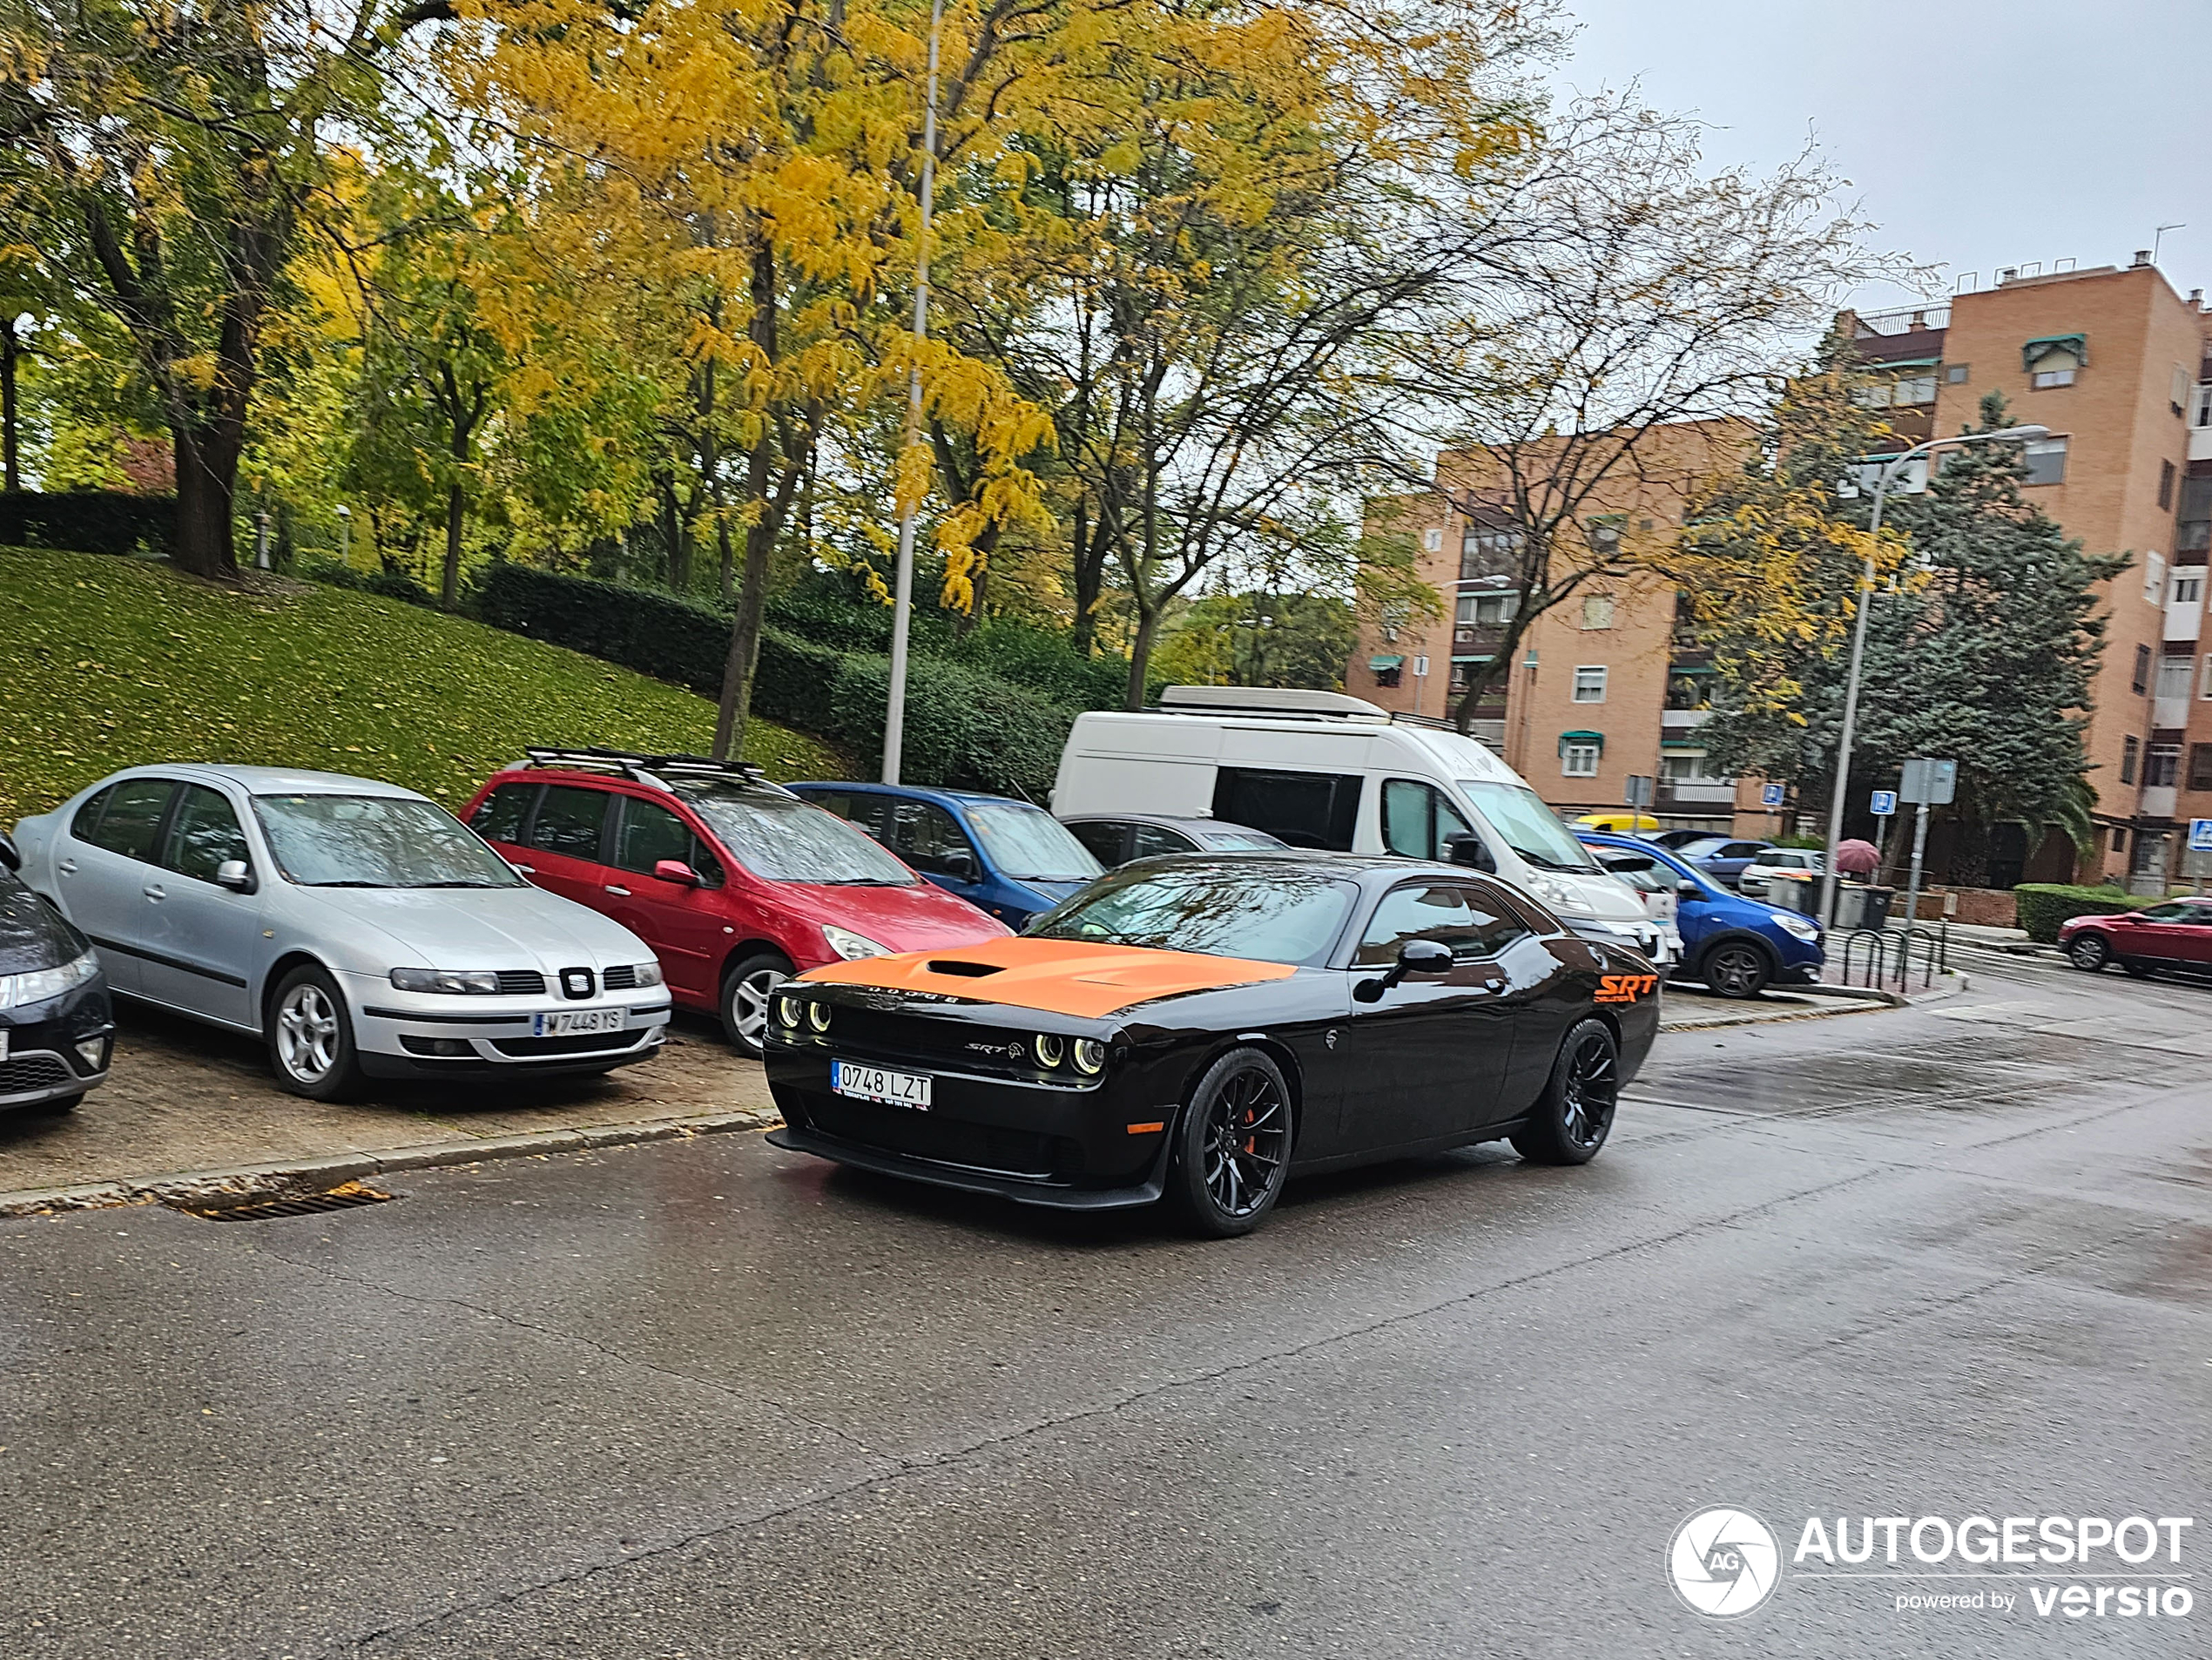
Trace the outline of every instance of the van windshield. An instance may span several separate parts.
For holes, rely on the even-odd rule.
[[[1461,779],[1458,787],[1519,856],[1537,868],[1559,872],[1595,873],[1600,869],[1588,850],[1534,791],[1522,785]]]

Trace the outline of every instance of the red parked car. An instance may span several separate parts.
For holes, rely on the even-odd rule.
[[[535,884],[610,916],[653,948],[674,1002],[718,1015],[733,1045],[758,1057],[771,996],[784,978],[832,962],[969,944],[1009,933],[1003,925],[922,878],[856,826],[804,802],[751,766],[690,757],[538,749],[489,780],[459,815]]]
[[[2058,943],[2076,968],[2094,973],[2114,962],[2139,978],[2161,968],[2197,975],[2212,975],[2212,901],[2199,900],[2171,901],[2132,912],[2072,917],[2060,924]]]

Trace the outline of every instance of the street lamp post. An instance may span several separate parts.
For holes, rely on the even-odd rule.
[[[902,456],[919,442],[923,401],[921,351],[927,329],[929,237],[933,221],[939,71],[943,0],[933,0],[927,51],[927,83],[920,186],[920,224],[916,257],[916,287],[912,327],[914,360],[910,375],[908,407]],[[911,615],[917,500],[908,503],[900,517],[894,578],[893,631],[889,662],[887,718],[882,755],[882,782],[894,786],[900,782],[904,712]]]
[[[1874,553],[1890,483],[1912,460],[1946,447],[1999,441],[2023,442],[2045,437],[2049,430],[2042,424],[2030,423],[1993,431],[1930,439],[1886,460],[1878,472],[1861,590],[1856,611],[1835,780],[1831,796],[1820,911],[1823,928],[1833,928],[1838,876],[1837,860],[1847,794],[1867,625],[1875,583]]]

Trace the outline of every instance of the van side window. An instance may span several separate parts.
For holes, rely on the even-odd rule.
[[[1292,847],[1349,852],[1353,846],[1362,776],[1298,773],[1224,766],[1218,769],[1211,807],[1214,819],[1266,831]]]
[[[1414,780],[1394,779],[1383,783],[1381,800],[1383,840],[1387,849],[1393,854],[1420,859],[1448,860],[1451,851],[1448,837],[1470,833],[1472,829],[1443,795],[1427,784]]]

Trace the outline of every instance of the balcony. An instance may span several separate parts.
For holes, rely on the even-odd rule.
[[[2168,642],[2194,642],[2200,638],[2204,611],[2203,604],[2195,601],[2170,601],[2165,615],[2162,639]]]
[[[2142,789],[2139,813],[2143,818],[2172,820],[2176,804],[2176,788],[2171,785],[2161,786],[2147,786]]]
[[[1662,741],[1666,737],[1683,735],[1702,725],[1711,719],[1711,709],[1669,709],[1662,711]]]
[[[1656,787],[1656,806],[1662,811],[1705,812],[1712,809],[1729,810],[1734,806],[1736,789],[1734,779],[1693,782],[1661,781]]]
[[[1506,626],[1499,624],[1460,624],[1454,626],[1453,638],[1453,652],[1455,657],[1468,656],[1495,657],[1503,645],[1507,633]]]
[[[2185,694],[2157,697],[2153,699],[2153,727],[2159,731],[2176,731],[2188,725],[2191,699]]]

